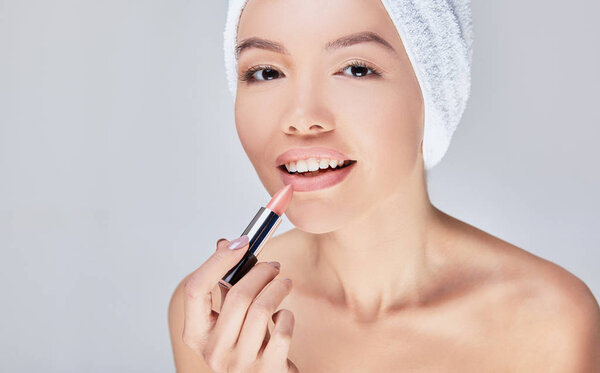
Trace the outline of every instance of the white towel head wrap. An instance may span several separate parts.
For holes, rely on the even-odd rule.
[[[473,32],[472,26],[470,0],[381,0],[400,36],[419,82],[424,99],[425,115],[423,146],[424,168],[429,169],[436,165],[446,153],[452,136],[461,118],[470,94]],[[237,84],[237,60],[235,52],[238,22],[246,0],[229,0],[229,4],[224,33],[224,55],[229,90],[235,100]]]

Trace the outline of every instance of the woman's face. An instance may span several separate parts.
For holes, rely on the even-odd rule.
[[[249,0],[239,20],[238,44],[251,37],[277,42],[288,53],[282,53],[257,47],[246,48],[239,55],[238,76],[247,80],[238,80],[235,113],[236,126],[242,145],[264,186],[271,195],[284,186],[275,158],[290,148],[325,147],[340,151],[357,163],[341,183],[323,189],[295,193],[285,214],[296,227],[306,232],[323,233],[341,228],[349,221],[362,216],[385,199],[414,187],[416,173],[423,172],[422,145],[424,112],[422,95],[417,80],[398,33],[380,0]],[[363,42],[326,49],[328,43],[341,37],[366,31],[376,33],[394,49],[373,41]],[[352,61],[358,61],[367,67],[351,67]],[[245,75],[253,66],[257,69]]]

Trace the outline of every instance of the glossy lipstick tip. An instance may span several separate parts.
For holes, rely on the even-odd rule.
[[[277,215],[282,216],[287,208],[292,197],[293,193],[293,188],[292,184],[288,184],[283,188],[276,193],[269,202],[266,207],[276,213]]]

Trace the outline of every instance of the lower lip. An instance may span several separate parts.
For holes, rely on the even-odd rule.
[[[288,173],[280,168],[277,168],[281,174],[281,179],[285,185],[292,184],[294,192],[304,192],[317,190],[327,188],[335,185],[341,182],[351,171],[357,162],[355,162],[347,166],[335,171],[330,171],[314,176],[302,176]]]

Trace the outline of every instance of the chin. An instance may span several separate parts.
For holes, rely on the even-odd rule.
[[[287,219],[298,229],[308,233],[317,234],[328,233],[340,229],[351,220],[351,214],[349,210],[334,203],[327,203],[322,200],[306,201],[296,201],[292,200],[286,212]]]
[[[325,220],[326,221],[312,221],[309,219],[302,219],[299,221],[289,218],[290,222],[298,229],[304,232],[314,234],[323,234],[338,230],[343,224],[335,224],[334,222]]]

